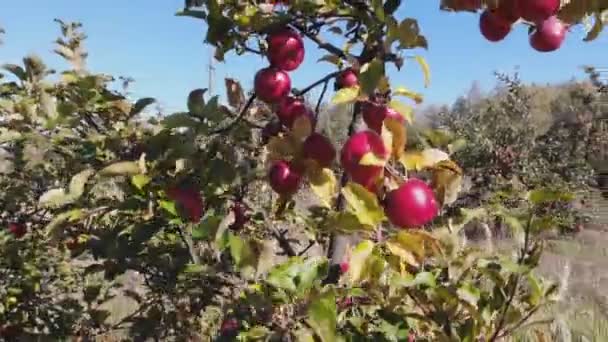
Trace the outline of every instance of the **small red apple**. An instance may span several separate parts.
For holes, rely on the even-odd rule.
[[[315,160],[322,167],[330,167],[336,156],[336,151],[330,140],[326,137],[318,133],[312,133],[304,142],[302,146],[304,158],[309,158]]]
[[[287,96],[291,88],[291,81],[288,74],[284,71],[273,67],[270,67],[259,70],[255,75],[254,84],[255,92],[258,98],[267,103],[276,103],[284,97]]]
[[[281,99],[278,104],[276,113],[278,117],[280,122],[286,127],[290,129],[292,128],[293,124],[297,118],[304,115],[308,117],[313,127],[315,126],[314,115],[312,111],[308,108],[303,100],[294,97],[288,96]]]
[[[8,230],[15,238],[19,239],[23,237],[27,232],[27,228],[24,224],[15,222],[11,222],[8,226]]]
[[[357,72],[353,69],[352,68],[348,68],[343,71],[337,76],[336,81],[338,88],[345,88],[358,86],[359,82],[358,81],[358,76]]]
[[[511,30],[511,23],[507,21],[500,16],[496,14],[496,11],[489,10],[485,10],[480,17],[479,27],[482,34],[488,41],[493,42],[497,42],[502,40],[508,35]]]
[[[167,190],[167,197],[176,202],[184,209],[188,216],[190,221],[194,223],[199,222],[203,215],[204,209],[204,204],[203,199],[199,191],[193,188],[183,186],[179,187],[173,187]]]
[[[567,30],[565,25],[554,15],[538,24],[535,31],[530,36],[530,45],[536,50],[540,52],[550,52],[559,49],[565,39]]]
[[[518,4],[517,5],[520,10],[521,17],[526,20],[534,23],[542,21],[554,15],[559,10],[560,6],[560,0],[517,0]]]
[[[521,16],[521,12],[519,6],[518,0],[501,0],[498,6],[495,11],[495,14],[503,19],[507,22],[512,24],[516,22]]]
[[[362,185],[371,191],[375,191],[377,182],[383,173],[383,167],[374,165],[360,165],[359,163],[366,153],[371,152],[381,158],[388,158],[388,151],[381,137],[376,133],[372,131],[362,131],[352,135],[343,146],[341,153],[341,164],[352,181]]]
[[[234,215],[234,221],[229,228],[233,230],[240,230],[249,220],[249,216],[247,212],[249,208],[245,204],[241,202],[235,202],[232,207],[232,211]]]
[[[301,173],[290,163],[286,161],[278,161],[273,164],[269,173],[270,185],[273,190],[279,194],[285,196],[291,195],[298,191],[301,181]]]
[[[290,28],[284,28],[280,30],[272,33],[267,37],[268,49],[268,58],[272,66],[274,66],[285,71],[291,71],[297,69],[304,60],[305,52],[303,40],[299,34]]]
[[[339,264],[340,268],[340,272],[343,274],[348,272],[349,268],[349,263],[347,262],[342,262]]]
[[[362,105],[362,114],[364,121],[369,128],[379,134],[381,134],[382,128],[383,123],[386,118],[391,118],[403,123],[405,122],[404,118],[400,113],[389,107],[385,105],[380,105],[373,103],[367,102]]]
[[[232,317],[224,320],[221,325],[220,330],[221,334],[227,335],[231,335],[239,329],[239,323],[237,319]]]
[[[426,224],[434,219],[438,213],[439,207],[432,189],[423,181],[413,178],[408,180],[398,188],[388,193],[385,200],[385,212],[390,221],[396,226],[402,228],[417,228]]]

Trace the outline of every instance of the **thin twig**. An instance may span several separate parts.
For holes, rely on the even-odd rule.
[[[319,97],[317,104],[315,108],[315,121],[319,120],[318,119],[319,114],[321,105],[327,90],[329,82],[327,81],[326,81],[323,86],[322,91]]]
[[[287,256],[292,257],[296,256],[297,254],[292,247],[290,242],[285,236],[285,231],[281,232],[276,229],[272,228],[272,233],[281,248]]]
[[[309,32],[304,26],[294,23],[290,24],[300,31],[304,35],[310,39],[317,44],[319,48],[323,49],[343,59],[347,59],[352,56],[349,55],[336,46],[326,42],[319,35],[315,35]]]
[[[226,132],[230,130],[238,124],[244,117],[253,103],[256,97],[255,93],[250,96],[250,97],[245,105],[239,114],[237,118],[228,125],[225,127],[212,131],[211,134],[218,134]]]
[[[333,78],[334,78],[340,74],[339,70],[338,72],[333,72],[318,80],[313,83],[305,88],[301,90],[292,90],[293,94],[297,96],[301,96],[318,86],[325,83],[326,84]]]
[[[300,253],[299,251],[298,256],[302,256],[303,255],[310,250],[311,247],[315,245],[315,241],[313,240],[311,240],[306,248],[304,248]]]
[[[182,230],[181,227],[177,229],[182,240],[186,245],[188,249],[190,255],[191,261],[195,264],[200,264],[200,259],[196,253],[192,239],[184,233],[183,228]]]

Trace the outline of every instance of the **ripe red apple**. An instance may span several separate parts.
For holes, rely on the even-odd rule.
[[[290,129],[292,128],[293,124],[297,118],[303,115],[307,116],[311,122],[312,127],[315,127],[314,113],[308,108],[303,100],[293,97],[289,96],[281,99],[278,104],[276,113],[278,117],[280,122],[286,127]]]
[[[11,222],[8,226],[8,230],[15,238],[19,239],[23,237],[27,232],[27,229],[25,225],[20,223],[15,222]]]
[[[289,28],[285,28],[270,34],[267,39],[268,47],[268,58],[272,66],[274,66],[285,71],[291,71],[297,69],[299,65],[303,62],[305,54],[304,44],[300,34]]]
[[[347,262],[342,262],[338,265],[340,266],[340,270],[342,274],[347,273],[349,269],[349,263]]]
[[[241,202],[235,202],[232,207],[232,211],[234,215],[234,221],[229,228],[233,230],[240,230],[249,220],[249,216],[247,212],[249,208],[245,204]]]
[[[398,188],[388,193],[385,200],[385,212],[390,221],[396,226],[402,228],[416,228],[425,225],[436,217],[438,213],[439,207],[432,189],[423,181],[413,178],[405,182]]]
[[[497,42],[502,40],[508,35],[511,30],[511,23],[502,18],[501,16],[497,15],[495,11],[485,10],[481,15],[479,24],[482,35],[489,41],[493,42]]]
[[[287,96],[291,88],[291,81],[287,73],[279,69],[273,67],[270,67],[259,70],[255,75],[254,84],[255,92],[258,98],[268,103],[276,103],[284,97]]]
[[[367,165],[360,165],[359,163],[365,154],[372,152],[380,158],[384,158],[388,157],[388,151],[381,137],[376,133],[372,131],[362,131],[352,135],[343,146],[341,153],[341,164],[352,181],[362,185],[371,191],[375,191],[377,181],[383,172],[383,166]]]
[[[224,335],[230,335],[237,331],[239,328],[239,323],[236,318],[231,317],[224,320],[221,325],[220,329],[220,333]]]
[[[295,168],[292,164],[286,161],[278,161],[273,164],[269,173],[270,185],[273,190],[279,194],[286,196],[294,194],[298,190],[302,177],[300,171]]]
[[[338,86],[338,88],[342,88],[358,86],[359,82],[358,81],[358,75],[356,71],[351,68],[348,68],[341,72],[336,78],[336,82]]]
[[[312,133],[304,142],[302,146],[304,158],[308,158],[316,160],[318,164],[322,167],[330,167],[336,156],[336,151],[330,140],[326,137],[318,133]]]
[[[505,21],[511,23],[515,23],[521,17],[521,13],[518,0],[501,0],[498,6],[495,11],[496,15],[500,17]]]
[[[367,102],[362,105],[362,114],[364,121],[369,128],[379,134],[381,133],[383,123],[386,118],[391,118],[403,123],[405,122],[404,117],[400,113],[389,107],[385,105],[381,105],[373,103]]]
[[[536,23],[544,20],[554,15],[559,10],[560,4],[560,0],[517,0],[518,4],[516,5],[520,8],[521,17],[528,21]]]
[[[191,222],[195,223],[199,222],[203,215],[204,209],[204,204],[203,199],[199,191],[195,189],[189,187],[181,186],[176,186],[178,187],[173,187],[167,190],[167,196],[181,206],[183,210],[187,213],[188,217]]]
[[[565,25],[554,15],[538,24],[535,31],[530,36],[530,45],[536,50],[540,52],[549,52],[557,50],[562,44],[565,39],[567,30]]]

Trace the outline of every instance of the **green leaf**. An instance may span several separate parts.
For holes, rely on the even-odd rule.
[[[528,193],[527,197],[530,202],[537,205],[549,202],[562,201],[572,201],[575,197],[573,193],[545,188],[534,190]]]
[[[385,16],[383,4],[383,0],[372,0],[372,5],[373,11],[376,17],[379,21],[384,22],[385,20]]]
[[[57,229],[67,222],[73,222],[79,220],[83,215],[83,211],[80,209],[73,209],[66,212],[56,215],[53,219],[45,228],[45,234],[48,236],[57,235]]]
[[[369,95],[374,93],[378,85],[378,84],[384,73],[384,64],[378,59],[373,59],[371,62],[367,63],[362,66],[360,71],[359,82],[361,86],[361,91],[364,93]]]
[[[215,233],[216,233],[223,218],[218,215],[211,214],[204,217],[202,221],[192,229],[192,238],[195,240],[206,240],[212,237],[215,237]]]
[[[343,88],[336,92],[333,98],[332,99],[332,104],[339,105],[337,104],[342,104],[353,103],[355,102],[359,95],[360,89],[359,87],[350,87],[346,88]]]
[[[140,98],[142,99],[137,100],[130,112],[130,117],[137,115],[142,112],[145,108],[156,101],[154,98]]]
[[[414,279],[413,284],[414,285],[424,285],[433,288],[436,286],[436,277],[430,272],[421,272],[417,274],[416,275]]]
[[[207,271],[208,270],[208,266],[207,265],[195,264],[187,264],[184,269],[183,272],[186,273],[192,273],[190,274],[197,273],[202,273]]]
[[[196,89],[191,91],[188,96],[187,105],[188,111],[192,114],[199,117],[203,117],[205,109],[205,101],[203,97],[207,90],[206,88],[204,89]]]
[[[543,295],[543,288],[538,278],[536,277],[531,273],[527,276],[529,287],[529,302],[534,306],[539,305],[542,299]]]
[[[333,171],[327,168],[324,168],[312,173],[311,173],[309,177],[310,185],[312,190],[319,198],[324,206],[329,208],[332,204],[334,198],[336,194],[337,181]]]
[[[336,336],[337,314],[335,294],[331,291],[327,291],[319,297],[312,301],[308,310],[308,323],[322,342],[336,342]]]
[[[251,340],[259,340],[265,338],[269,333],[270,335],[270,330],[267,328],[263,326],[254,326],[254,327],[247,331],[240,334],[238,336],[246,341]]]
[[[60,207],[67,204],[71,202],[72,200],[68,193],[66,193],[65,189],[61,188],[53,189],[47,191],[39,197],[38,205],[45,208]]]
[[[170,129],[182,127],[194,127],[198,125],[198,122],[187,113],[176,113],[165,117],[162,121],[162,124],[165,128]]]
[[[158,202],[160,207],[175,217],[179,217],[179,213],[178,212],[176,203],[172,201],[160,200]]]
[[[132,175],[131,182],[138,190],[142,191],[145,186],[150,183],[151,179],[146,175],[142,174],[138,174],[133,176]]]
[[[419,65],[420,65],[423,72],[424,78],[424,84],[427,88],[430,84],[430,69],[428,64],[425,59],[421,56],[416,56],[415,58]]]
[[[69,194],[73,201],[81,197],[84,192],[85,186],[89,178],[95,174],[95,171],[91,169],[87,169],[79,173],[72,177],[69,187]]]
[[[228,238],[228,243],[231,255],[237,268],[238,269],[245,272],[249,272],[251,267],[254,267],[257,263],[257,256],[253,248],[252,243],[250,240],[242,238],[233,234],[229,233]]]
[[[0,127],[0,144],[17,140],[22,138],[22,134],[21,133],[17,131],[9,130],[3,127]]]
[[[340,58],[338,56],[331,54],[327,54],[317,60],[317,62],[321,62],[323,61],[339,66],[341,62]]]
[[[365,240],[361,242],[354,248],[348,261],[349,265],[348,272],[348,278],[351,284],[356,284],[360,282],[365,276],[368,271],[367,269],[368,265],[368,260],[372,254],[374,247],[374,243],[369,240]]]
[[[476,307],[481,295],[480,290],[472,285],[467,283],[459,287],[457,291],[457,294],[459,297],[461,299],[473,306]]]
[[[355,215],[362,224],[374,227],[385,219],[384,211],[380,204],[376,195],[372,193],[362,186],[353,182],[349,182],[343,189],[342,191],[348,207],[348,211]]]
[[[140,174],[141,172],[140,168],[137,162],[127,161],[119,162],[110,165],[102,169],[99,174],[104,176],[127,175],[131,175]]]

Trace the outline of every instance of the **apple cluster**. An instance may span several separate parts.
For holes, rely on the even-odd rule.
[[[521,19],[532,24],[534,28],[529,35],[529,40],[531,47],[540,52],[550,52],[559,49],[565,39],[568,26],[561,21],[556,15],[560,7],[560,0],[500,0],[498,7],[485,9],[481,14],[479,24],[481,33],[488,41],[495,42],[501,41],[511,32],[513,25]],[[476,10],[481,7],[480,0],[467,0],[467,5],[466,9],[472,10]]]

